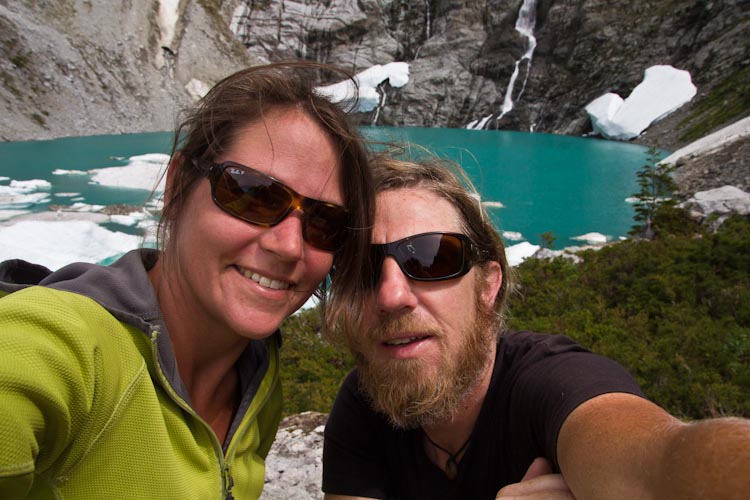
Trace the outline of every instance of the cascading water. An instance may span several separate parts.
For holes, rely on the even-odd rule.
[[[430,4],[429,0],[424,0],[425,12],[425,20],[426,28],[425,32],[426,36],[426,39],[429,39],[431,35],[430,31],[431,17],[430,8]]]
[[[470,129],[483,129],[490,119],[500,120],[505,115],[514,108],[513,91],[518,77],[521,70],[521,65],[525,60],[526,64],[526,69],[521,89],[518,93],[517,98],[518,100],[524,92],[529,73],[534,51],[536,47],[537,42],[534,36],[534,31],[536,20],[536,0],[524,0],[520,8],[517,20],[515,24],[515,28],[521,35],[527,39],[527,43],[526,50],[519,60],[515,61],[515,66],[505,93],[503,104],[499,115],[494,114],[472,122],[466,126]]]
[[[526,66],[526,70],[522,87],[518,95],[519,100],[524,91],[530,70],[531,63],[534,51],[536,47],[536,39],[533,34],[536,21],[536,0],[524,0],[522,5],[514,28],[523,36],[527,38],[527,49],[520,59],[515,62],[515,67],[505,94],[503,105],[498,120],[513,109],[513,90],[523,61],[527,61]]]

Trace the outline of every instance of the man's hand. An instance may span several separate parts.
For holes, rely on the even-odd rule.
[[[542,457],[538,457],[532,463],[524,476],[520,482],[506,486],[499,491],[496,499],[509,500],[575,500],[564,479],[561,474],[553,474],[551,463],[546,459]]]

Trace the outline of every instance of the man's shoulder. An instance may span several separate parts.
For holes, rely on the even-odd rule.
[[[506,353],[524,353],[534,350],[539,350],[551,354],[573,351],[588,352],[588,350],[569,337],[564,335],[534,332],[523,330],[518,331],[508,330],[501,335],[499,341],[499,351]]]

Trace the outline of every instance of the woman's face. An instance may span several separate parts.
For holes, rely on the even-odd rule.
[[[202,325],[213,330],[213,335],[225,332],[248,338],[263,338],[275,332],[282,320],[298,309],[310,296],[332,266],[333,254],[310,245],[302,237],[302,214],[295,210],[274,227],[263,227],[243,221],[224,212],[212,200],[209,180],[201,179],[190,194],[180,217],[179,229],[170,244],[175,246],[177,260],[176,272],[169,273],[170,287],[182,299],[176,301],[177,306],[185,309],[177,314],[191,318],[189,325]],[[215,162],[231,161],[247,166],[274,177],[303,196],[341,205],[343,201],[340,185],[341,168],[338,151],[331,137],[304,112],[293,108],[271,109],[262,121],[252,123],[239,130],[235,141]]]

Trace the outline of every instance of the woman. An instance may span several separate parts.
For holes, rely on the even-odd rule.
[[[300,307],[325,280],[334,263],[335,274],[346,277],[359,265],[369,239],[369,228],[372,196],[364,146],[356,129],[343,111],[312,91],[310,71],[320,68],[298,63],[248,68],[219,82],[178,127],[169,168],[159,237],[161,250],[134,250],[109,267],[75,263],[54,272],[20,261],[8,261],[0,271],[0,357],[0,498],[258,498],[264,481],[264,461],[280,421],[281,391],[278,381],[279,324]]]

